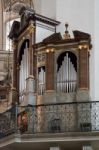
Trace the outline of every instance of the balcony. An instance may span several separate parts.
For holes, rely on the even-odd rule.
[[[18,134],[22,135],[22,136],[27,134],[30,135],[37,135],[35,136],[49,134],[49,135],[62,134],[69,134],[73,135],[74,134],[78,134],[82,135],[84,133],[93,133],[97,131],[98,133],[99,129],[99,102],[93,101],[95,102],[78,102],[72,103],[52,104],[45,105],[31,106],[19,106],[13,107],[9,110],[4,113],[0,114],[0,139],[2,139],[9,136],[9,135]]]

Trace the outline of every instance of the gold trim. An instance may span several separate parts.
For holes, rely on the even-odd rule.
[[[45,93],[51,93],[55,92],[55,90],[46,90]]]
[[[13,50],[17,48],[17,43],[13,41],[12,44],[12,48]]]
[[[30,35],[29,34],[34,32],[35,28],[36,27],[32,25],[34,24],[30,24],[20,35],[18,38],[19,41],[22,40],[22,39],[27,37],[28,34],[29,36],[30,38]]]
[[[87,44],[81,44],[83,45],[78,45],[78,49],[80,50],[84,49],[82,50],[88,50],[89,49],[89,45]]]
[[[55,48],[48,48],[47,50],[46,48],[46,53],[53,52],[55,51]]]
[[[34,27],[32,23],[27,29],[29,32],[29,33],[33,33],[35,28],[35,25]]]
[[[82,87],[84,88],[78,88],[81,90],[89,90],[89,88],[88,88]]]

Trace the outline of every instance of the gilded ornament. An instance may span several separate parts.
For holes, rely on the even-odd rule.
[[[12,42],[12,49],[16,49],[17,47],[16,43],[14,42]]]
[[[32,24],[28,27],[27,31],[28,29],[29,33],[33,33],[34,32],[34,28],[35,28]]]
[[[82,44],[84,45],[79,45],[78,48],[79,50],[84,49],[89,49],[89,46],[86,44]]]

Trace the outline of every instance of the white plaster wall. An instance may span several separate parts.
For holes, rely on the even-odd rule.
[[[99,16],[99,0],[95,0],[95,31],[94,38],[95,36],[94,41],[94,50],[95,48],[94,55],[94,60],[95,74],[95,100],[99,100],[99,18],[98,20]]]
[[[37,27],[36,30],[36,43],[38,43],[42,41],[44,39],[52,34],[53,34],[53,32],[49,30],[39,27]]]
[[[41,11],[41,0],[33,0],[34,6],[34,10],[37,12],[35,13],[39,13],[40,15]]]
[[[75,30],[76,29],[93,34],[94,32],[93,27],[94,29],[94,1],[92,0],[57,0],[57,12],[56,17],[57,15],[57,20],[61,21],[63,23],[60,26],[61,32],[64,33],[64,25],[67,21],[69,23],[70,27],[71,30]]]
[[[56,1],[58,0],[41,0],[41,14],[47,17],[49,17],[53,19],[57,18],[56,17]]]
[[[57,0],[57,8],[56,19],[59,21],[61,21],[61,25],[58,27],[58,31],[62,31],[61,32],[63,36],[65,29],[64,24],[67,22],[69,25],[69,29],[71,34],[72,32],[72,30],[78,30],[89,33],[91,34],[92,38],[93,49],[91,50],[90,61],[90,90],[91,100],[95,100],[94,99],[99,97],[98,95],[99,95],[96,91],[99,91],[95,88],[98,86],[99,88],[99,84],[93,79],[96,79],[97,78],[94,73],[95,71],[97,75],[97,72],[95,70],[96,58],[94,63],[94,58],[96,54],[95,54],[97,50],[94,47],[94,5],[95,1],[91,0]],[[99,9],[97,7],[97,13]],[[97,47],[99,47],[98,45],[97,43]],[[97,35],[99,35],[98,32]],[[95,0],[97,1],[99,0]],[[98,62],[98,59],[97,60]],[[98,63],[99,65],[99,62]]]

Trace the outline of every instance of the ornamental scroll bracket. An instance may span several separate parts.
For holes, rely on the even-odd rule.
[[[29,24],[31,25],[26,29],[30,32],[28,33],[33,33],[35,29],[35,26],[33,24]]]

